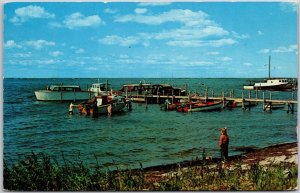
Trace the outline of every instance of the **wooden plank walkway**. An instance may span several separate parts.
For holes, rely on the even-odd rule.
[[[223,100],[228,101],[243,102],[262,102],[271,103],[269,102],[276,103],[286,103],[295,104],[299,103],[297,101],[292,99],[288,100],[273,99],[269,99],[265,98],[266,99],[252,98],[243,98],[225,97],[214,97],[196,96],[190,96],[192,97],[186,96],[175,96],[157,95],[132,95],[131,98],[133,98],[138,102],[143,102],[147,101],[144,99],[154,99],[152,100],[159,99],[183,99],[190,100],[188,99],[201,100],[209,99],[214,100]]]

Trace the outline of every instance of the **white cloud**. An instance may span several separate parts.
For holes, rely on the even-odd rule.
[[[118,57],[121,58],[126,59],[130,57],[126,54],[122,54]]]
[[[297,3],[295,2],[282,2],[281,4],[280,2],[280,7],[281,11],[286,12],[296,12],[297,10]]]
[[[56,57],[64,55],[64,53],[60,51],[52,51],[54,52],[49,52],[49,56],[50,55],[54,57]]]
[[[298,46],[296,45],[291,45],[288,47],[281,46],[273,50],[272,51],[272,52],[279,53],[292,52],[296,52],[298,50]]]
[[[85,50],[81,48],[79,50],[78,48],[75,52],[76,54],[85,53]]]
[[[147,12],[147,9],[143,8],[137,8],[134,10],[136,14],[143,14]]]
[[[49,22],[48,25],[50,28],[62,28],[63,26],[61,23],[57,22]]]
[[[219,55],[221,53],[217,52],[207,52],[206,55]]]
[[[219,57],[218,60],[224,62],[228,62],[234,60],[230,57],[226,57],[228,56],[224,57]]]
[[[46,65],[58,63],[58,60],[50,59],[47,59],[43,60],[37,60],[35,61],[37,64]]]
[[[54,18],[55,16],[55,14],[50,13],[46,11],[43,7],[30,5],[28,6],[16,9],[15,12],[15,16],[9,20],[15,24],[20,24],[30,19],[45,19]]]
[[[99,41],[97,42],[108,45],[112,45],[129,46],[134,45],[139,43],[140,39],[137,37],[131,36],[125,37],[121,37],[116,35],[112,35],[110,36],[106,36],[105,38],[97,40]]]
[[[138,6],[164,6],[169,5],[172,3],[170,2],[145,2],[143,3],[139,3]]]
[[[32,56],[31,52],[27,52],[29,53],[17,53],[13,54],[13,57],[18,58],[28,58]]]
[[[257,33],[259,35],[263,35],[264,33],[263,32],[259,30]]]
[[[178,40],[174,41],[169,41],[168,40],[167,45],[171,46],[182,47],[197,47],[204,46],[203,42],[201,41],[197,41],[181,40]]]
[[[93,27],[101,25],[99,24],[104,24],[104,23],[101,18],[97,15],[87,16],[85,16],[79,12],[76,12],[66,17],[66,18],[63,22],[64,26],[70,29],[73,29],[83,27]]]
[[[107,8],[104,10],[104,14],[105,13],[113,14],[118,12],[118,10],[117,9],[113,9]]]
[[[133,22],[151,25],[159,25],[168,22],[178,22],[183,24],[187,26],[196,26],[211,25],[215,23],[213,22],[208,19],[208,15],[204,12],[200,11],[196,12],[186,9],[187,10],[179,9],[175,9],[167,12],[164,12],[158,15],[144,15],[136,14],[138,15],[127,14],[129,15],[120,16],[115,19],[115,22]]]
[[[149,40],[169,40],[165,43],[170,46],[193,47],[207,46],[216,47],[220,47],[225,45],[229,45],[236,44],[238,39],[245,39],[250,37],[246,34],[241,35],[233,31],[229,33],[228,31],[224,29],[209,18],[209,15],[204,12],[200,11],[195,12],[188,9],[174,9],[172,10],[155,15],[143,14],[130,14],[122,16],[118,16],[115,20],[115,22],[133,22],[150,25],[159,25],[164,23],[171,22],[177,23],[182,26],[174,29],[164,30],[160,32],[156,33],[139,33],[138,36],[141,40],[145,40],[144,42],[144,46],[149,46],[150,44]]]
[[[168,40],[167,45],[171,46],[184,47],[199,47],[206,46],[215,47],[219,47],[227,45],[231,45],[237,43],[235,40],[231,39],[220,39],[218,40],[211,40],[207,41],[195,40],[179,40],[169,41]]]
[[[246,62],[242,65],[247,66],[253,66],[253,64],[248,62]]]
[[[182,39],[186,40],[193,39],[199,39],[207,37],[211,37],[211,36],[215,37],[220,36],[225,36],[229,34],[227,31],[220,27],[216,26],[206,26],[201,28],[195,27],[193,28],[184,26],[184,27],[168,31],[163,31],[153,35],[155,39],[167,39],[171,38],[176,40],[177,39]]]
[[[229,38],[223,38],[225,39],[214,40],[208,41],[206,44],[209,46],[215,47],[219,47],[223,46],[236,44],[237,42],[236,40]]]
[[[8,49],[15,48],[20,48],[18,49],[22,48],[22,46],[18,44],[13,40],[9,40],[4,44],[4,48]]]
[[[30,46],[38,50],[39,50],[47,46],[55,46],[55,42],[43,40],[33,40],[31,41],[27,41],[26,40],[25,45]]]
[[[76,29],[84,27],[95,27],[100,25],[104,25],[106,23],[97,15],[85,16],[79,12],[77,12],[70,15],[66,16],[62,23],[58,22],[50,22],[48,25],[53,28],[62,28],[64,27],[70,29]]]
[[[249,35],[245,34],[243,34],[241,35],[234,31],[232,31],[232,33],[233,37],[234,37],[238,39],[245,39],[249,38]]]
[[[264,53],[262,54],[269,53],[270,53],[270,49],[262,49],[257,52],[259,53]]]

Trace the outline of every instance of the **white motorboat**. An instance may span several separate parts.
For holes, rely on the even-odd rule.
[[[87,100],[93,97],[94,95],[95,94],[89,91],[85,91],[80,88],[80,86],[76,85],[51,85],[49,88],[48,86],[46,90],[39,90],[35,91],[35,95],[38,101],[78,101]]]
[[[269,77],[263,81],[257,82],[253,84],[251,82],[253,81],[250,81],[250,85],[245,85],[244,84],[243,89],[248,90],[268,90],[281,91],[296,90],[297,88],[297,81],[286,78],[271,78],[270,69],[271,58],[269,55]]]
[[[111,85],[106,83],[94,83],[89,90],[90,91],[95,93],[95,95],[104,96],[110,95],[109,94],[109,93],[111,89]]]
[[[264,81],[255,83],[254,85],[245,85],[243,88],[246,90],[279,90],[277,91],[285,90],[289,90],[296,89],[296,88],[292,82],[289,79],[285,78],[271,78]]]

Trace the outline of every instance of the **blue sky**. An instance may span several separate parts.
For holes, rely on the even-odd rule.
[[[268,76],[268,58],[271,54],[271,77],[297,77],[298,73],[297,18],[297,4],[284,2],[251,2],[245,3],[237,2],[233,3],[225,2],[194,2],[152,3],[114,2],[106,3],[100,2],[80,3],[62,2],[26,3],[18,2],[4,4],[4,77],[25,77],[29,78],[52,77],[66,77],[70,78],[85,77],[111,78],[118,77],[194,77],[205,78],[232,77],[251,78]]]

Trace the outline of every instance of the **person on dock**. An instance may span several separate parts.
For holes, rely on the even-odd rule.
[[[221,154],[221,158],[224,162],[225,161],[228,159],[228,151],[229,141],[229,137],[227,133],[227,128],[222,128],[221,130],[221,134],[219,138],[219,146]]]
[[[138,94],[141,95],[142,94],[143,84],[142,86],[142,81],[140,81],[138,87]]]
[[[112,114],[112,105],[110,103],[107,108],[108,116],[111,116]]]

